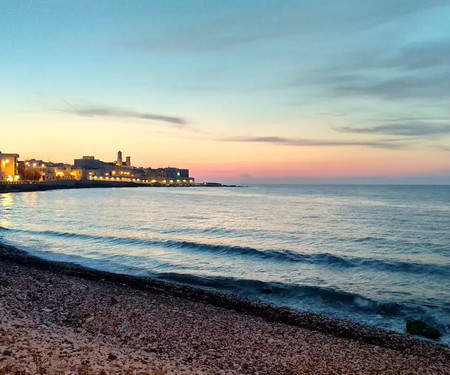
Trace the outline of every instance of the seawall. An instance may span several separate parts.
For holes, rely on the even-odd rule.
[[[79,180],[81,181],[71,180],[66,180],[64,181],[29,183],[31,184],[24,183],[0,184],[0,193],[21,192],[25,192],[42,191],[62,189],[74,189],[97,188],[110,188],[133,187],[144,187],[165,186],[158,184],[146,184],[131,182],[101,181]]]

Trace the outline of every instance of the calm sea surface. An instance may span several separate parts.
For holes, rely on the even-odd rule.
[[[0,240],[44,258],[74,262],[98,269],[150,277],[218,290],[300,310],[314,312],[404,333],[405,318],[418,318],[438,327],[446,334],[440,341],[450,346],[450,186],[314,186],[298,185],[270,186],[266,185],[243,188],[135,188],[67,190],[0,195]]]

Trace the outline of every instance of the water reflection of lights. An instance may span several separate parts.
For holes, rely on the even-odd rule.
[[[37,204],[38,193],[36,192],[26,192],[28,193],[21,194],[22,202],[22,204],[28,207],[35,207]]]
[[[10,226],[10,213],[14,203],[13,200],[13,194],[11,193],[2,193],[4,194],[0,194],[0,227],[7,228]]]
[[[4,208],[12,208],[13,204],[13,193],[2,193],[4,194],[0,194],[0,205]]]

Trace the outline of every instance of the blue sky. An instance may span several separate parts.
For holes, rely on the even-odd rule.
[[[1,58],[0,127],[13,123],[20,134],[0,143],[0,150],[15,151],[31,156],[40,153],[69,162],[73,153],[95,153],[105,157],[118,148],[128,148],[139,164],[165,163],[159,146],[166,141],[168,149],[181,151],[166,157],[167,162],[192,164],[203,178],[222,177],[226,180],[265,179],[265,167],[281,181],[309,178],[399,177],[446,182],[450,180],[450,3],[446,1],[102,1],[2,1],[0,5]],[[371,174],[356,164],[359,157],[363,160],[380,160]],[[213,154],[209,165],[194,149],[190,155],[186,142]],[[215,175],[212,163],[225,165],[229,173]],[[281,168],[287,163],[300,165],[290,172]],[[340,173],[331,173],[333,159],[339,164]],[[240,159],[248,161],[246,170],[242,165],[232,174]],[[69,147],[61,147],[61,139],[73,139]],[[355,166],[354,170],[341,168],[344,161]],[[93,134],[89,141],[73,133]],[[33,145],[40,136],[43,150]],[[393,168],[388,162],[393,158],[398,162]],[[311,168],[302,168],[306,161],[311,163]]]

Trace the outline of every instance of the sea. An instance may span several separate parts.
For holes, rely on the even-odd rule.
[[[439,342],[450,346],[450,186],[288,185],[254,185],[245,187],[204,187],[174,188],[156,187],[63,190],[39,192],[0,194],[0,241],[46,259],[70,262],[97,269],[152,278],[214,290],[297,310],[321,314],[387,330],[405,333],[405,320],[419,319],[439,328],[443,334]]]

